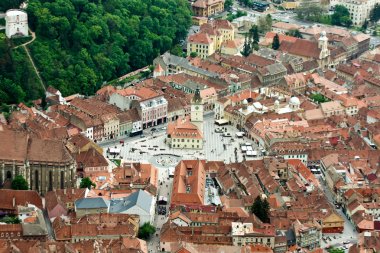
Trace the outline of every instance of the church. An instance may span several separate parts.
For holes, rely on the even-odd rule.
[[[191,115],[185,117],[179,118],[175,121],[170,123],[167,128],[167,135],[166,142],[171,148],[176,149],[203,149],[203,113],[204,111],[202,97],[201,99],[199,87],[195,92],[194,96],[191,102]]]
[[[25,132],[2,129],[0,125],[0,186],[7,188],[17,175],[22,175],[28,183],[29,189],[34,190],[43,195],[47,192],[56,189],[73,188],[76,176],[76,162],[66,148],[62,141],[54,140],[39,139],[31,136]]]

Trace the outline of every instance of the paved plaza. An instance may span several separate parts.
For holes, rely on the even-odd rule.
[[[214,122],[213,114],[210,114],[205,117],[204,124],[204,146],[202,150],[190,149],[172,149],[165,143],[166,131],[159,126],[155,127],[158,131],[153,132],[149,129],[144,130],[144,135],[147,137],[141,138],[137,137],[124,139],[124,145],[120,144],[119,141],[109,142],[104,144],[100,144],[104,149],[106,151],[108,147],[115,147],[121,150],[120,156],[125,161],[147,161],[157,166],[159,162],[157,158],[162,154],[167,154],[176,155],[177,157],[171,165],[174,166],[182,159],[205,159],[209,161],[223,161],[226,163],[236,162],[235,155],[235,149],[237,149],[237,158],[239,162],[243,161],[243,154],[240,149],[240,144],[247,143],[251,143],[254,151],[255,150],[259,151],[259,147],[251,140],[245,137],[241,138],[237,138],[235,135],[238,130],[230,125],[219,127]],[[223,133],[216,133],[215,128],[226,128],[226,132],[230,133],[232,137],[223,137]],[[168,165],[163,166],[168,168]]]

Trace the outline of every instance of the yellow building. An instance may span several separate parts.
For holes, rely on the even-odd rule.
[[[207,57],[215,52],[214,43],[212,39],[205,33],[199,33],[189,36],[187,46],[187,52],[188,56],[193,52],[197,53],[197,55],[203,59]]]
[[[224,11],[224,0],[198,0],[192,5],[193,13],[196,16],[204,17],[207,17],[220,13]]]
[[[331,213],[331,214],[322,220],[322,232],[325,233],[342,233],[344,229],[344,219],[339,215],[335,213]]]
[[[200,26],[200,31],[197,33],[189,36],[187,47],[187,52],[189,56],[192,52],[196,52],[201,58],[205,58],[212,54],[216,51],[220,51],[223,43],[226,42],[235,40],[235,31],[233,25],[229,21],[225,20],[214,20]]]
[[[297,8],[298,8],[299,4],[299,2],[283,2],[282,5],[283,8],[287,10],[293,10]]]

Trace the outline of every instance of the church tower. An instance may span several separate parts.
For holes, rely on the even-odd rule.
[[[200,95],[200,89],[197,87],[193,98],[191,102],[191,122],[198,127],[198,128],[203,134],[203,114],[204,110],[203,107],[203,103],[202,99]]]
[[[329,61],[330,52],[328,48],[328,39],[325,31],[322,31],[318,40],[318,48],[320,48],[321,49],[320,54],[321,67],[325,68],[329,64],[328,60]]]

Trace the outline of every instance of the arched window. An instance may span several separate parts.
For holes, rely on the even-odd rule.
[[[53,172],[51,171],[49,171],[49,189],[48,187],[49,191],[51,191],[53,190]]]
[[[64,185],[65,177],[64,171],[61,171],[60,174],[61,174],[60,179],[60,188],[63,189],[64,189]]]
[[[35,190],[38,191],[39,189],[39,174],[38,170],[35,170]]]

